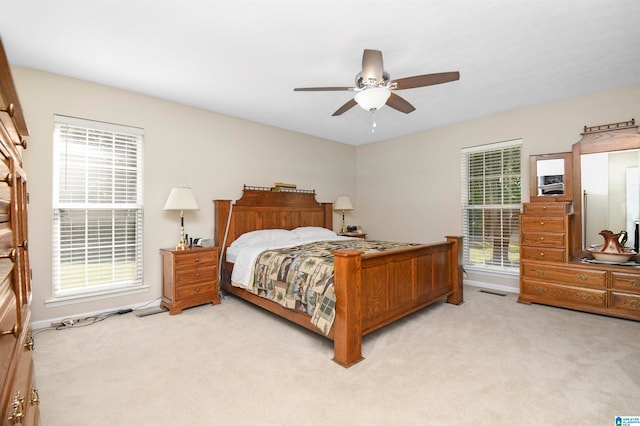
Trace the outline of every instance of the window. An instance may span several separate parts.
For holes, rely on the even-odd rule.
[[[519,214],[521,207],[521,139],[465,149],[462,150],[463,214],[463,257],[465,266],[517,272],[519,265]]]
[[[143,228],[142,179],[142,129],[128,127],[62,116],[54,116],[53,186],[53,282],[55,298],[83,295],[96,295],[111,291],[138,288],[142,287],[142,232]]]

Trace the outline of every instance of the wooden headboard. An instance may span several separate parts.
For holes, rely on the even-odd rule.
[[[214,219],[215,229],[214,233],[215,245],[225,249],[237,238],[244,233],[255,230],[270,229],[292,229],[302,226],[317,226],[332,229],[332,203],[318,203],[315,198],[315,190],[300,190],[282,189],[277,191],[272,188],[244,186],[242,197],[232,205],[232,200],[214,200]],[[225,241],[225,233],[228,224],[228,230]]]

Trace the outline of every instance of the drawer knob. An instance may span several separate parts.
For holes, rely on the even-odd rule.
[[[544,221],[541,221],[540,224],[541,225],[543,226],[545,223]]]
[[[15,142],[16,147],[17,146],[21,146],[24,149],[26,150],[27,148],[27,140],[23,138],[20,138],[22,139],[18,142]]]
[[[200,260],[199,256],[198,258],[197,256],[195,259],[196,262],[199,262]]]
[[[588,294],[583,292],[579,292],[575,294],[577,295],[576,296],[582,300],[587,300],[591,299],[591,295]]]
[[[15,112],[15,108],[13,103],[11,103],[7,106],[3,107],[0,108],[0,112],[6,112],[11,117],[13,117]]]
[[[0,332],[0,336],[10,335],[10,334],[17,338],[19,334],[19,327],[17,323],[16,323],[11,330],[4,331]]]
[[[542,241],[544,241],[545,237],[544,239],[544,236],[541,236],[540,239]]]
[[[578,279],[582,281],[587,281],[589,280],[589,276],[588,275],[583,273],[578,273],[580,274],[577,274]]]
[[[21,394],[19,390],[13,399],[12,408],[12,413],[7,419],[12,425],[21,424],[24,418],[25,413],[24,412],[24,402],[25,398]]]
[[[3,254],[0,255],[0,259],[10,259],[12,263],[15,263],[16,257],[16,249],[14,248],[12,248],[9,253]]]
[[[199,272],[196,272],[195,277],[200,277],[200,276]]]
[[[4,182],[10,187],[12,186],[13,182],[13,177],[12,173],[8,173],[5,177],[1,178],[0,177],[0,182]]]
[[[542,209],[545,210],[547,209],[547,206],[543,206]]]
[[[30,401],[31,405],[38,405],[40,404],[40,400],[38,391],[36,388],[32,388],[31,393],[31,397]]]
[[[24,344],[24,348],[29,351],[33,351],[34,347],[34,339],[32,334],[29,334]]]
[[[197,293],[201,292],[200,291],[200,288],[196,288],[195,291]]]
[[[541,252],[540,255],[540,257],[544,257],[545,253],[544,255],[544,252]]]

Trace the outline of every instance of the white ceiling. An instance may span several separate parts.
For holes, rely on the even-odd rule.
[[[517,108],[585,94],[640,83],[640,0],[523,1],[507,0],[440,0],[406,1],[204,0],[196,1],[0,0],[0,34],[11,63],[116,87],[352,145],[384,140]],[[350,92],[293,92],[294,87],[325,86],[351,86],[360,68],[364,48],[383,50],[385,69],[393,79],[434,72],[460,71],[460,81],[396,92],[418,109],[407,115],[385,106],[376,113],[377,131],[371,134],[372,114],[356,106],[338,118],[330,115],[354,95]]]

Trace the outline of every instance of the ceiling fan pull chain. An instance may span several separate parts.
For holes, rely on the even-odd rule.
[[[373,120],[372,124],[372,128],[371,132],[372,134],[375,133],[375,130],[377,126],[376,121],[375,115],[376,111],[375,109],[372,109],[372,116]]]

